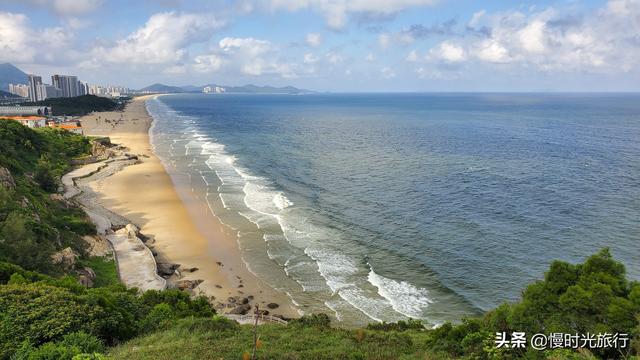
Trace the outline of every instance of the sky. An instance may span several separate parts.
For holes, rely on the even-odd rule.
[[[11,62],[26,72],[39,74],[47,78],[54,73],[78,76],[89,83],[140,88],[156,82],[177,86],[210,84],[233,85],[251,84],[281,86],[288,85],[319,91],[347,92],[418,91],[640,91],[640,0],[486,1],[458,0],[251,0],[238,1],[152,0],[0,0],[0,63]]]

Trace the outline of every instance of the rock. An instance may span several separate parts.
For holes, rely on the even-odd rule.
[[[267,310],[258,310],[257,313],[258,316],[264,316],[269,315],[269,311]]]
[[[157,270],[158,274],[164,277],[168,277],[172,276],[175,272],[175,271],[179,266],[179,264],[163,263],[157,263]]]
[[[245,285],[242,284],[238,285],[238,288],[243,288],[244,286]]]
[[[68,208],[72,206],[72,203],[68,200],[61,194],[55,193],[56,194],[51,194],[50,197],[51,200],[56,201],[63,204],[65,208]],[[64,191],[64,189],[60,191]]]
[[[239,299],[239,303],[242,304],[247,304],[251,301],[246,297],[242,297],[244,298]]]
[[[64,249],[51,255],[52,262],[55,264],[61,264],[63,268],[67,271],[71,270],[75,266],[78,255],[69,247]]]
[[[93,287],[96,276],[95,272],[91,268],[87,267],[82,268],[84,269],[78,270],[76,271],[80,284],[86,287]]]
[[[23,196],[21,200],[20,206],[25,209],[31,206],[31,204],[29,200],[25,197]]]
[[[219,262],[216,262],[217,265],[222,266],[224,265],[222,263],[218,261]]]
[[[250,295],[246,298],[250,301],[254,300],[254,296],[252,295]]]
[[[267,307],[268,308],[273,310],[274,309],[278,308],[279,306],[279,304],[275,303],[270,303],[266,305]]]
[[[3,187],[12,189],[15,188],[15,182],[11,174],[8,169],[5,168],[0,166],[0,186],[4,186]]]
[[[132,249],[135,251],[141,251],[145,250],[146,247],[143,245],[137,245]]]
[[[127,235],[130,238],[134,238],[138,236],[139,230],[134,224],[127,224],[125,227]]]
[[[236,303],[238,299],[235,297],[228,297],[227,302],[230,303],[234,304]]]
[[[176,281],[175,285],[178,289],[183,290],[192,290],[197,287],[197,286],[203,282],[203,280],[178,280],[180,281]]]
[[[219,289],[222,289],[222,286],[218,284],[216,284],[215,287]]]
[[[200,269],[196,267],[192,267],[190,268],[186,268],[182,270],[185,272],[194,272]]]
[[[229,314],[244,315],[248,313],[251,309],[251,306],[247,304],[243,304],[245,305],[240,305],[236,307],[229,312]]]

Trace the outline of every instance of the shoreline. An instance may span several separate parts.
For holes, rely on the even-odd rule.
[[[125,167],[109,177],[89,182],[87,186],[97,195],[95,201],[104,207],[126,218],[140,228],[140,232],[151,238],[153,252],[158,255],[159,271],[162,266],[178,267],[174,275],[168,276],[168,283],[175,285],[177,281],[201,282],[193,289],[195,293],[211,297],[219,313],[237,312],[243,298],[248,298],[250,306],[257,305],[271,313],[290,318],[299,316],[299,312],[287,295],[269,286],[250,272],[243,260],[237,241],[237,236],[224,226],[203,202],[195,196],[186,182],[181,180],[181,174],[171,173],[153,151],[150,135],[154,119],[146,111],[146,100],[157,95],[136,97],[120,112],[99,112],[81,117],[86,136],[108,136],[112,143],[126,147],[129,152],[138,156],[139,163]],[[275,309],[266,308],[271,302],[280,305]]]

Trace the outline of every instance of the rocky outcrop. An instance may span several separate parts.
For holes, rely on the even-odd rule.
[[[51,255],[52,262],[55,264],[61,264],[64,270],[68,271],[72,270],[75,266],[78,256],[70,247],[64,249]]]
[[[170,277],[175,274],[176,268],[177,270],[180,266],[179,264],[167,263],[157,263],[157,271],[159,275],[166,278]]]
[[[84,267],[84,268],[76,271],[80,284],[86,287],[93,287],[95,282],[96,276],[95,272],[89,267]]]
[[[15,182],[11,174],[8,169],[5,168],[0,166],[0,186],[10,189],[16,188],[15,187]]]
[[[279,306],[279,304],[275,303],[270,303],[266,305],[267,307],[268,308],[273,310],[274,309],[278,308]]]
[[[139,231],[138,227],[133,224],[127,224],[125,227],[126,232],[128,237],[132,239],[138,236],[139,232]]]
[[[175,287],[181,290],[192,290],[196,288],[197,286],[203,282],[203,280],[179,280],[175,282]]]

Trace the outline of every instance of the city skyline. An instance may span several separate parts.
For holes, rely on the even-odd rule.
[[[524,1],[519,3],[430,0],[363,1],[266,0],[262,1],[218,2],[167,0],[136,2],[89,0],[18,1],[8,0],[0,6],[0,53],[0,62],[10,62],[29,73],[52,75],[60,73],[74,74],[90,83],[120,84],[138,89],[157,82],[175,86],[212,84],[233,85],[249,84],[281,86],[289,85],[319,91],[639,91],[640,34],[640,0],[580,1]]]

